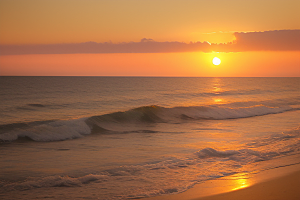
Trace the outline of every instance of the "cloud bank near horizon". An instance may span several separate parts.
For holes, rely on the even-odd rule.
[[[256,51],[300,51],[300,30],[273,30],[275,31],[253,32],[235,32],[234,35],[237,40],[224,44],[211,44],[208,42],[193,42],[189,43],[177,42],[157,42],[152,39],[143,38],[140,42],[118,43],[120,44],[108,43],[102,43],[90,42],[70,44],[51,44],[29,45],[0,45],[0,55],[13,55],[36,54],[87,54],[110,53],[160,53],[183,52],[210,52],[214,51],[221,52],[233,52]]]

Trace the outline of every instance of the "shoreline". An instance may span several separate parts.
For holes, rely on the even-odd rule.
[[[299,188],[300,182],[300,171],[298,171],[288,175],[270,180],[265,182],[259,183],[249,187],[242,189],[226,193],[205,197],[194,199],[197,200],[239,200],[237,199],[249,200],[253,199],[260,200],[281,200],[285,199],[294,200],[298,200],[300,197],[300,192]]]
[[[251,177],[247,177],[242,175],[234,175],[227,177],[223,177],[218,179],[210,180],[197,184],[192,188],[184,192],[176,194],[171,194],[147,198],[143,198],[143,200],[241,200],[239,199],[247,200],[251,200],[255,199],[260,200],[281,200],[283,199],[296,200],[300,199],[300,192],[299,188],[300,182],[300,164],[287,166],[268,170],[255,174]]]

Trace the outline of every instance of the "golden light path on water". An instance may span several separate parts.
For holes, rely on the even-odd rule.
[[[237,173],[237,174],[230,176],[226,178],[221,178],[221,180],[226,180],[231,182],[227,182],[227,191],[233,191],[241,189],[248,187],[252,185],[250,182],[251,182],[249,178],[250,178],[248,173]]]
[[[233,191],[236,190],[248,187],[249,186],[248,181],[249,180],[245,178],[241,178],[239,179],[238,179],[235,181],[236,185],[236,187],[232,189]]]
[[[218,98],[218,94],[219,96],[223,91],[221,87],[221,82],[220,78],[215,78],[213,82],[213,88],[212,92],[216,95],[216,97],[213,98],[213,102],[217,104],[224,103],[225,103],[224,100],[225,99],[223,99],[219,97]]]

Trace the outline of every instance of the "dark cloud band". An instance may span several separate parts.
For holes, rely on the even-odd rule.
[[[182,42],[157,42],[152,39],[143,38],[140,42],[118,43],[120,44],[108,43],[101,43],[91,42],[71,44],[51,44],[29,45],[0,45],[0,55],[11,55],[34,54],[77,54],[84,53],[82,54],[93,53],[157,53],[180,52],[209,52],[213,51],[224,52],[260,51],[300,51],[300,30],[274,30],[276,31],[254,32],[235,32],[234,34],[237,40],[224,44],[211,44],[207,42],[184,43]]]

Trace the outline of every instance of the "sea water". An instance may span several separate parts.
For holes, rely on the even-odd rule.
[[[0,77],[0,199],[7,199],[132,199],[184,192],[198,183],[232,175],[247,175],[275,168],[300,164],[300,78],[197,78],[131,77]]]

